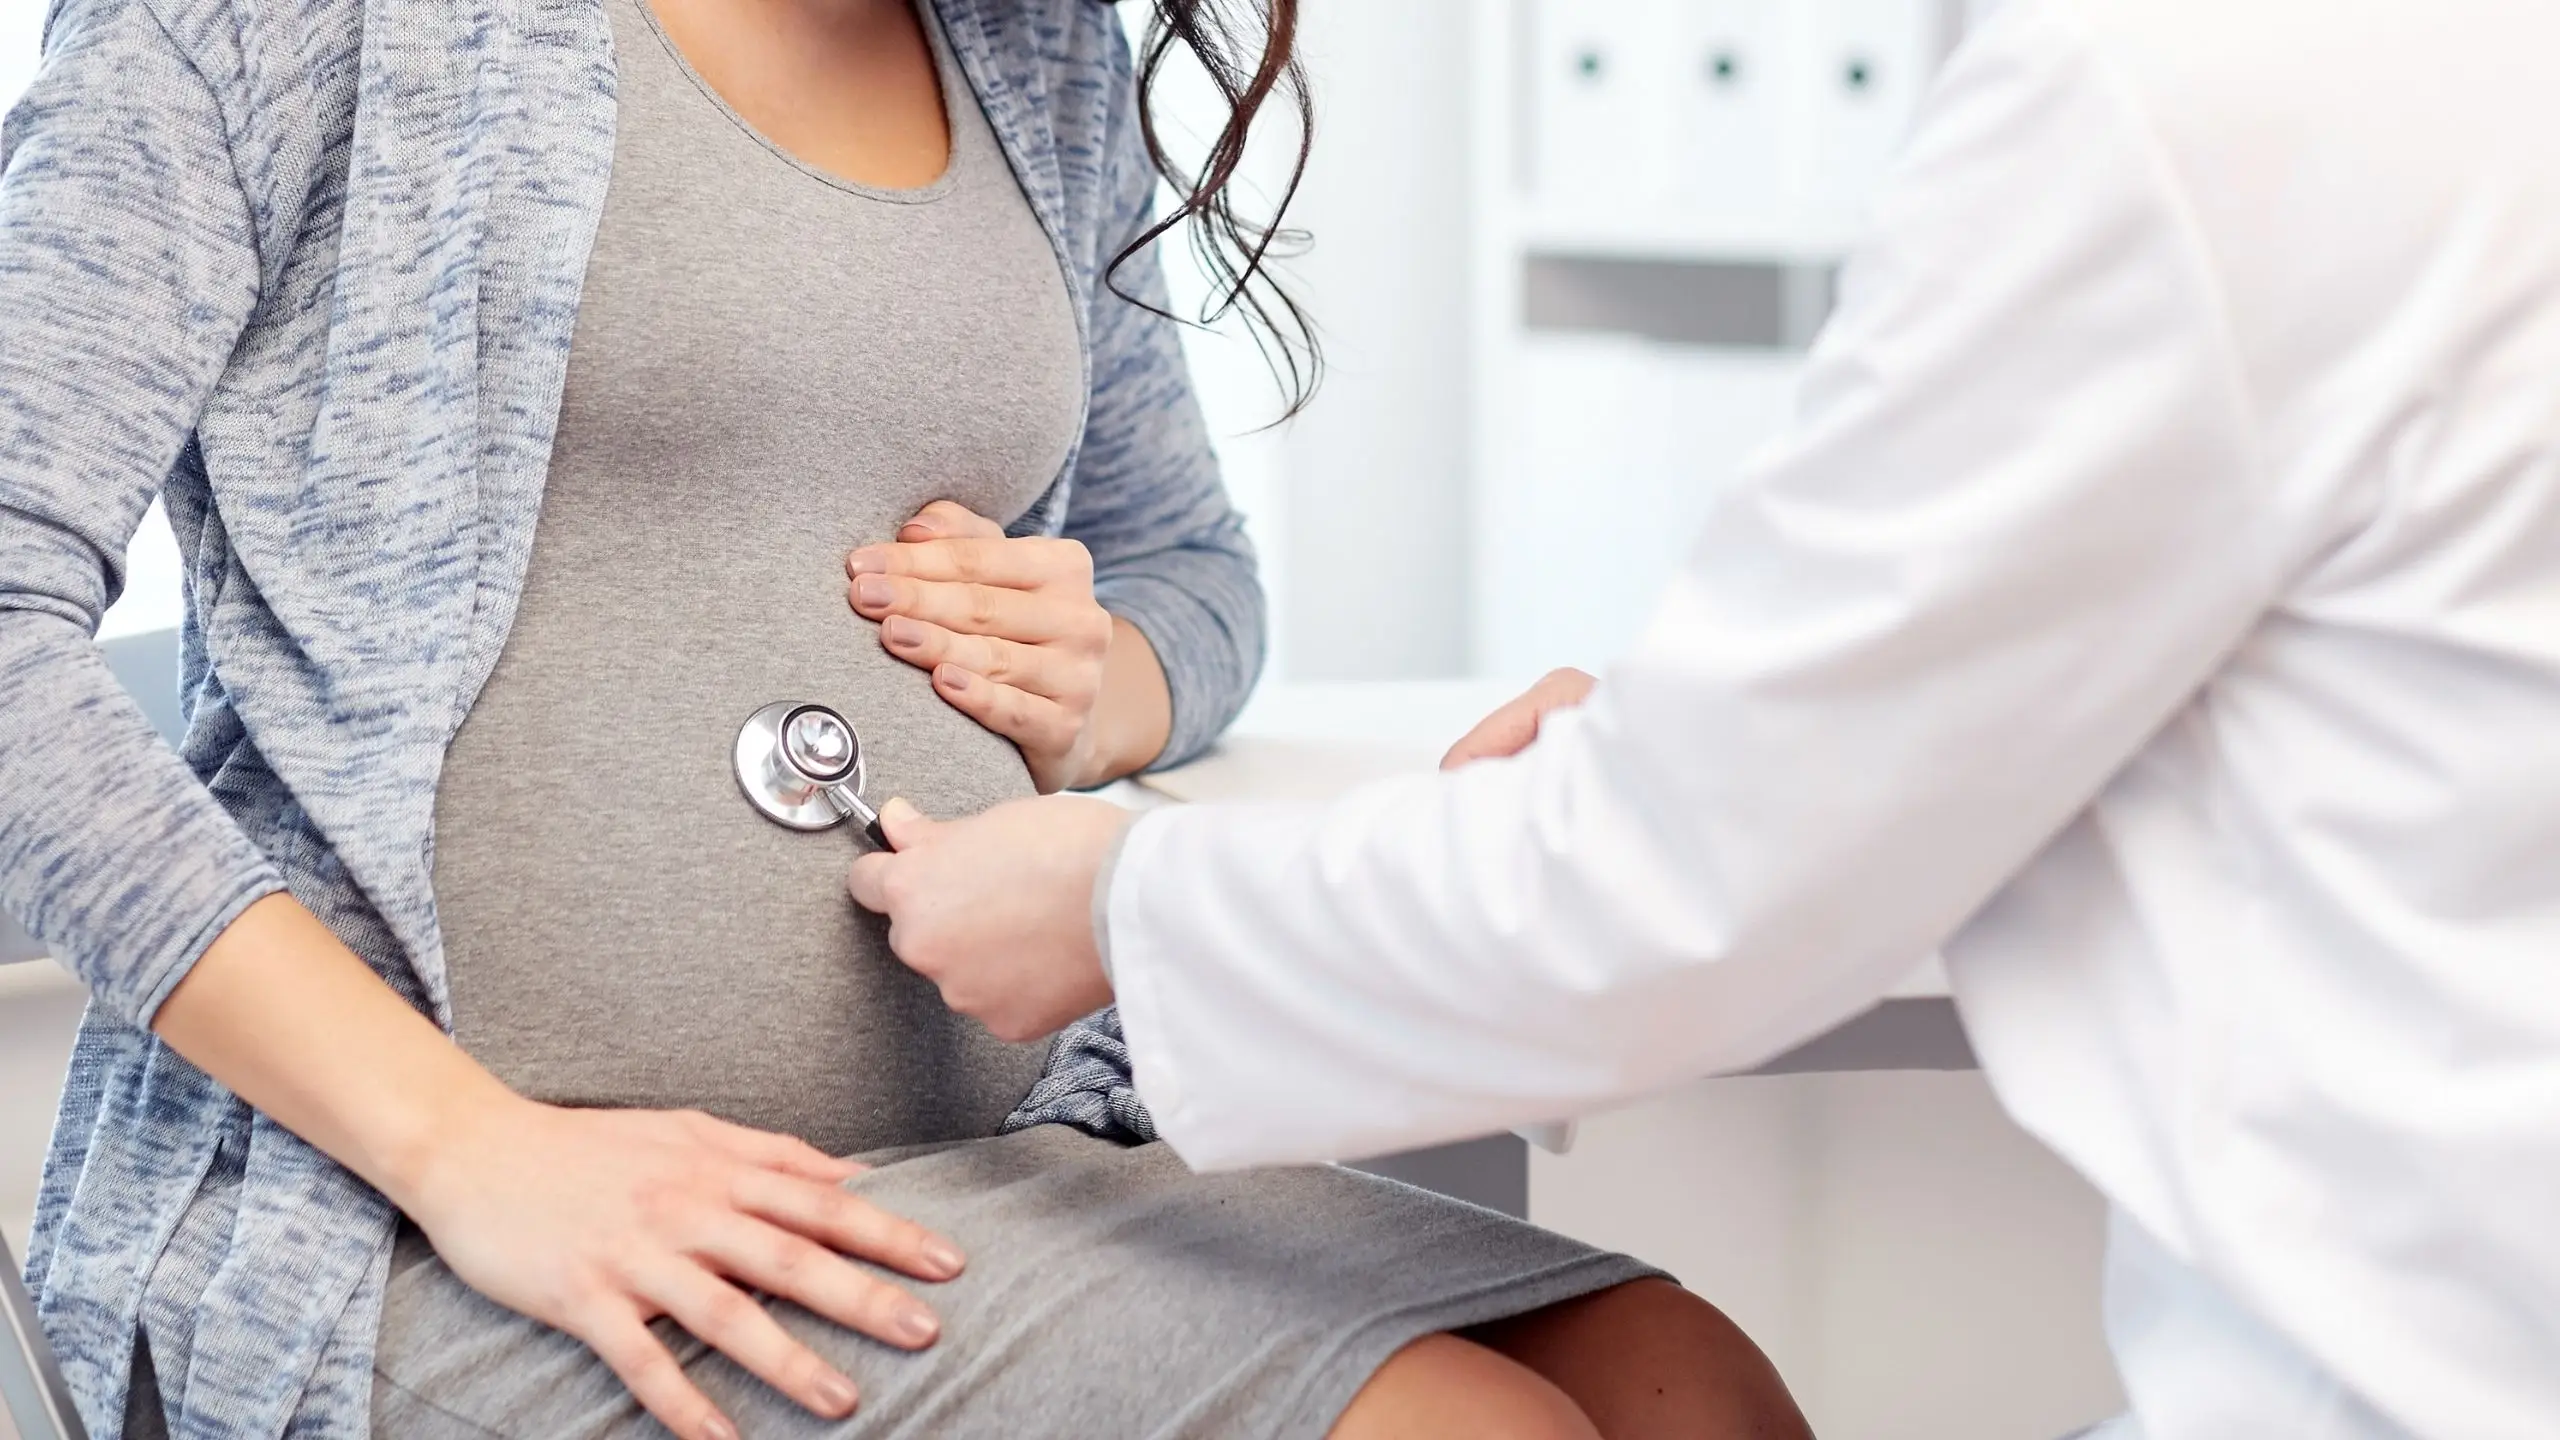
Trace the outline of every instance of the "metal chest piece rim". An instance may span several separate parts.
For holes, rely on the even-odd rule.
[[[815,703],[780,701],[758,709],[741,727],[733,752],[734,774],[745,797],[766,818],[795,831],[816,832],[834,829],[849,819],[871,820],[859,797],[866,779],[866,764],[857,732],[839,712]]]

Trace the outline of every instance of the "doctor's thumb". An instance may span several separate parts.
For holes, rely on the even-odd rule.
[[[879,813],[881,827],[894,849],[902,852],[910,849],[928,835],[936,823],[903,797],[891,799],[881,806]]]
[[[886,870],[896,862],[894,855],[888,852],[872,851],[861,856],[854,861],[848,873],[846,887],[849,897],[864,910],[877,914],[887,915]]]

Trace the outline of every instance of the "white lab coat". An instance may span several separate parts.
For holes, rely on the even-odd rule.
[[[2029,0],[2002,13],[1951,62],[1813,360],[1791,429],[1716,506],[1647,635],[1590,702],[1518,759],[1375,787],[1333,807],[1171,810],[1135,826],[1106,897],[1109,944],[1141,1092],[1177,1149],[1205,1167],[1344,1156],[1562,1116],[1774,1055],[1859,1011],[1930,950],[1944,948],[1970,1035],[2004,1104],[2117,1207],[2110,1326],[2141,1434],[2168,1436],[2560,1436],[2560,81],[2560,6],[2524,0]]]

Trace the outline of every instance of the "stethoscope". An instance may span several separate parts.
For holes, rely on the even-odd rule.
[[[850,819],[858,822],[874,845],[883,850],[891,849],[877,813],[861,796],[866,770],[861,744],[853,725],[839,712],[822,704],[786,701],[767,705],[750,716],[739,733],[733,755],[736,778],[749,801],[768,819],[795,830],[814,832],[835,828]]]

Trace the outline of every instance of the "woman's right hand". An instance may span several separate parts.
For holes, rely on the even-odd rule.
[[[566,1109],[504,1095],[453,1121],[401,1203],[459,1278],[493,1300],[569,1334],[590,1347],[660,1422],[687,1440],[737,1440],[738,1430],[691,1381],[648,1323],[664,1315],[819,1416],[840,1419],[858,1404],[855,1384],[784,1330],[748,1290],[765,1292],[902,1349],[923,1349],[937,1338],[940,1322],[920,1300],[845,1259],[856,1255],[922,1280],[949,1280],[964,1264],[956,1246],[839,1188],[860,1169],[795,1139],[759,1132],[696,1113]]]

